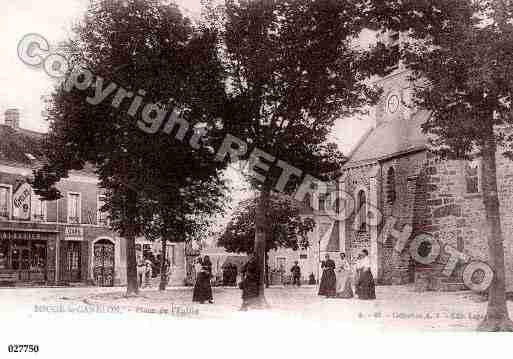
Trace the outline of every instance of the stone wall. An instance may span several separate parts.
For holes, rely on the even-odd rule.
[[[412,225],[413,233],[417,232],[423,223],[426,210],[426,185],[424,173],[424,168],[426,153],[422,152],[413,153],[391,159],[382,163],[381,178],[382,188],[380,200],[380,206],[383,216],[383,224],[392,217],[396,220],[395,229],[400,230],[406,225]],[[413,268],[414,264],[407,250],[397,254],[393,249],[396,244],[396,239],[390,235],[385,239],[380,235],[380,242],[378,247],[379,275],[378,281],[382,284],[403,284],[413,282]],[[388,176],[390,168],[394,169],[395,200],[391,201],[390,194],[391,190]],[[380,231],[384,228],[380,226]]]
[[[345,242],[343,246],[347,253],[348,260],[353,263],[356,259],[358,252],[365,248],[369,250],[370,246],[370,235],[368,231],[364,232],[360,232],[355,224],[357,200],[357,192],[364,190],[366,194],[367,202],[369,201],[370,187],[370,174],[376,170],[376,165],[367,165],[359,167],[346,169],[344,188],[345,192],[350,195],[353,200],[352,209],[354,209],[342,225],[344,233]]]
[[[479,193],[467,193],[465,178],[465,161],[438,161],[433,157],[428,164],[428,177],[429,199],[427,203],[429,207],[429,220],[424,228],[425,231],[430,233],[444,245],[448,245],[468,255],[473,259],[485,261],[489,260],[487,237],[488,230],[485,215],[485,210],[480,186],[481,180],[479,175]],[[505,250],[506,268],[506,279],[509,290],[513,290],[513,248],[512,244],[513,228],[513,163],[498,153],[497,158],[497,179]],[[441,273],[450,255],[444,251],[438,262],[432,267],[430,280],[434,283],[431,287],[436,290],[462,289],[461,274],[465,263],[459,263],[454,273],[448,278]]]

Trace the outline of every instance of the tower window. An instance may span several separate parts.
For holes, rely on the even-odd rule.
[[[357,223],[359,231],[364,232],[365,232],[367,228],[366,224],[367,214],[367,208],[366,197],[365,193],[362,189],[358,194],[358,200]]]

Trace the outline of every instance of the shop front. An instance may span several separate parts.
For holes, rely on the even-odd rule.
[[[40,284],[53,283],[55,280],[55,247],[57,232],[51,232],[32,230],[6,229],[0,229],[0,284],[10,283],[14,284],[27,283]]]
[[[59,243],[59,264],[60,262],[59,281],[62,284],[68,284],[85,282],[87,277],[87,270],[83,270],[87,264],[88,244],[84,237],[84,228],[77,226],[65,226],[63,236]]]

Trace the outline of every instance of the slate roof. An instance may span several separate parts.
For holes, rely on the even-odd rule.
[[[0,125],[0,163],[8,165],[22,166],[23,167],[32,168],[44,159],[42,145],[44,137],[44,134],[23,129],[14,130],[10,126],[4,125]]]
[[[403,153],[425,149],[428,143],[428,137],[422,133],[421,126],[429,117],[430,112],[422,110],[412,115],[410,119],[401,119],[383,122],[365,134],[361,141],[349,155],[349,160],[343,167],[349,167],[367,162],[388,158]]]
[[[45,158],[43,149],[43,145],[46,134],[20,128],[15,130],[8,125],[0,124],[0,164],[33,169],[44,162]],[[83,169],[79,171],[72,171],[69,173],[84,175],[92,177],[96,176],[95,169],[91,164],[87,163]]]

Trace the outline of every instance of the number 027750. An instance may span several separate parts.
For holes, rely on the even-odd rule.
[[[12,353],[15,352],[35,352],[33,353],[39,352],[39,345],[16,344],[15,344],[12,344],[8,345],[8,352]]]

